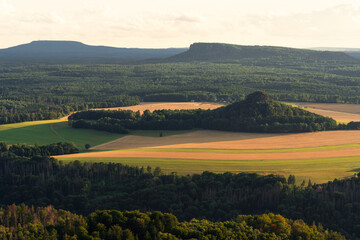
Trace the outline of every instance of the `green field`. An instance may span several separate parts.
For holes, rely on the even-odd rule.
[[[43,121],[20,123],[16,124],[0,125],[0,140],[9,144],[20,144],[24,143],[32,145],[36,144],[41,145],[46,145],[51,143],[64,142],[73,142],[82,150],[84,150],[84,145],[88,143],[92,146],[98,145],[107,142],[111,141],[124,136],[123,134],[119,134],[100,131],[85,129],[76,129],[68,127],[67,122],[59,120],[53,120],[51,121]]]
[[[163,137],[175,135],[179,134],[183,134],[191,132],[196,131],[196,129],[191,129],[193,130],[134,130],[129,133],[129,135],[133,135],[151,137],[160,137],[161,132]]]
[[[297,183],[301,183],[301,181],[311,179],[312,182],[321,183],[350,176],[360,171],[360,156],[354,157],[329,158],[311,159],[281,160],[210,160],[188,159],[170,159],[148,158],[62,158],[58,159],[67,162],[77,160],[85,162],[111,162],[127,164],[133,166],[144,166],[159,167],[166,173],[176,172],[182,175],[194,173],[201,173],[204,171],[209,171],[218,173],[227,172],[253,172],[265,174],[281,174],[287,176],[293,173],[297,178]]]
[[[45,120],[43,121],[35,121],[0,125],[0,142],[5,142],[9,144],[22,144],[24,143],[32,145],[38,144],[39,145],[45,145],[60,142],[74,142],[81,150],[85,150],[84,146],[88,143],[92,146],[94,146],[108,142],[125,136],[124,134],[120,134],[87,129],[77,129],[68,127],[66,120]],[[138,130],[130,132],[130,135],[148,136],[155,137],[160,137],[160,132],[165,136],[171,136],[171,135],[187,133],[194,130],[182,131],[156,131],[158,130],[140,131]]]

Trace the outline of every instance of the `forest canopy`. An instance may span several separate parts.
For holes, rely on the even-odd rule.
[[[13,204],[4,209],[0,209],[0,239],[69,239],[88,240],[92,239],[117,240],[133,240],[138,239],[151,240],[164,239],[162,240],[193,239],[205,240],[216,239],[259,239],[268,240],[279,239],[277,240],[294,239],[346,240],[341,234],[325,229],[320,225],[315,225],[309,226],[301,220],[294,220],[287,219],[280,215],[271,214],[264,214],[259,216],[241,215],[237,216],[234,220],[222,222],[213,222],[206,220],[200,220],[194,219],[188,222],[179,222],[174,215],[157,211],[153,212],[142,213],[138,211],[128,211],[122,212],[114,210],[107,210],[92,212],[86,217],[72,213],[68,211],[54,209],[52,206],[34,208],[23,204],[18,206]]]

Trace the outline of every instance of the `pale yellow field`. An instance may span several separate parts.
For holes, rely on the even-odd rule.
[[[72,157],[86,158],[93,157],[129,157],[142,158],[147,157],[152,158],[212,159],[243,160],[296,159],[319,158],[360,156],[360,146],[346,147],[346,144],[360,144],[360,131],[333,131],[309,133],[285,134],[238,133],[206,130],[201,130],[184,134],[165,137],[153,137],[135,136],[129,135],[119,139],[100,145],[93,147],[92,150],[105,150],[105,152],[90,152],[73,155],[60,156],[61,158]],[[273,150],[274,152],[228,152],[224,150],[247,150]],[[289,152],[276,152],[276,149],[289,149]],[[192,151],[178,151],[175,149],[195,149]],[[210,150],[213,149],[222,149],[224,152],[215,152]],[[291,150],[296,148],[304,148],[302,152]],[[335,146],[342,145],[336,149],[332,149],[328,146]],[[124,149],[120,151],[106,151],[107,150],[118,150]],[[195,150],[198,149],[205,149],[200,151]],[[320,146],[320,150],[315,148]]]
[[[241,133],[202,130],[184,134],[164,137],[150,137],[129,135],[125,137],[91,148],[96,151],[70,155],[56,156],[59,160],[68,161],[77,160],[94,162],[117,162],[137,166],[145,166],[160,167],[166,172],[176,172],[180,174],[199,173],[203,171],[222,172],[239,172],[243,171],[250,172],[282,174],[286,176],[294,173],[299,181],[310,179],[319,183],[353,175],[360,167],[360,131],[336,131],[290,134],[275,134]]]
[[[255,133],[229,132],[209,130],[200,130],[194,132],[166,137],[149,137],[129,135],[111,142],[96,146],[91,149],[96,150],[106,150],[129,149],[154,147],[169,148],[188,148],[221,149],[268,149],[291,148],[299,148],[312,147],[327,146],[345,144],[360,143],[360,131],[331,131],[304,133],[272,134],[268,133]]]
[[[314,103],[299,102],[295,103],[291,103],[293,104],[302,107],[306,110],[317,114],[325,116],[330,117],[340,122],[360,121],[360,104],[335,104],[329,103]]]
[[[200,109],[215,109],[225,105],[223,104],[218,103],[200,102],[142,102],[138,105],[125,107],[103,108],[95,109],[98,110],[123,110],[140,111],[141,113],[146,110],[152,111],[157,110],[167,109],[176,110]]]

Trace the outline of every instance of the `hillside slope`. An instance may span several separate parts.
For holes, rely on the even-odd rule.
[[[177,48],[161,49],[151,49],[129,48],[121,48],[102,46],[92,46],[84,44],[80,42],[70,41],[33,41],[33,42],[0,50],[0,59],[12,59],[16,60],[37,59],[67,60],[69,61],[77,59],[78,60],[92,59],[113,60],[142,60],[154,58],[165,58],[185,51],[186,49]]]
[[[205,61],[212,62],[235,62],[237,61],[250,63],[253,60],[268,60],[274,63],[277,61],[284,62],[293,61],[291,62],[306,61],[331,61],[352,62],[357,60],[342,52],[320,51],[280,47],[266,46],[245,46],[228,44],[214,43],[195,43],[190,46],[188,51],[179,54],[168,58],[167,60],[171,62]]]

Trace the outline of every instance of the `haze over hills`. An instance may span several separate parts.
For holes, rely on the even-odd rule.
[[[5,49],[0,49],[0,62],[10,61],[39,63],[127,63],[138,62],[142,63],[173,62],[187,62],[200,61],[204,62],[241,63],[260,65],[267,64],[297,64],[300,62],[329,61],[334,62],[357,62],[351,55],[357,56],[349,52],[349,55],[343,52],[335,51],[320,51],[280,47],[266,46],[250,46],[216,43],[195,43],[191,45],[189,49],[185,48],[152,49],[136,48],[121,48],[102,46],[92,46],[73,41],[33,41],[33,42]]]
[[[360,48],[334,48],[332,47],[328,48],[322,47],[318,47],[320,48],[313,48],[313,50],[328,51],[332,51],[343,52],[355,58],[360,59]]]
[[[296,61],[341,61],[350,62],[355,60],[354,58],[342,52],[320,51],[280,47],[266,46],[249,46],[215,43],[193,43],[187,51],[168,58],[167,60],[176,62],[197,61],[222,62],[251,61],[253,59],[270,59],[273,61],[281,61],[285,60]]]
[[[84,44],[80,42],[70,41],[33,41],[33,42],[0,50],[0,59],[23,60],[60,60],[73,62],[84,61],[88,60],[97,62],[105,61],[103,62],[111,61],[132,61],[156,58],[166,58],[185,51],[185,48],[152,49],[130,48],[121,48],[102,46],[92,46]]]

